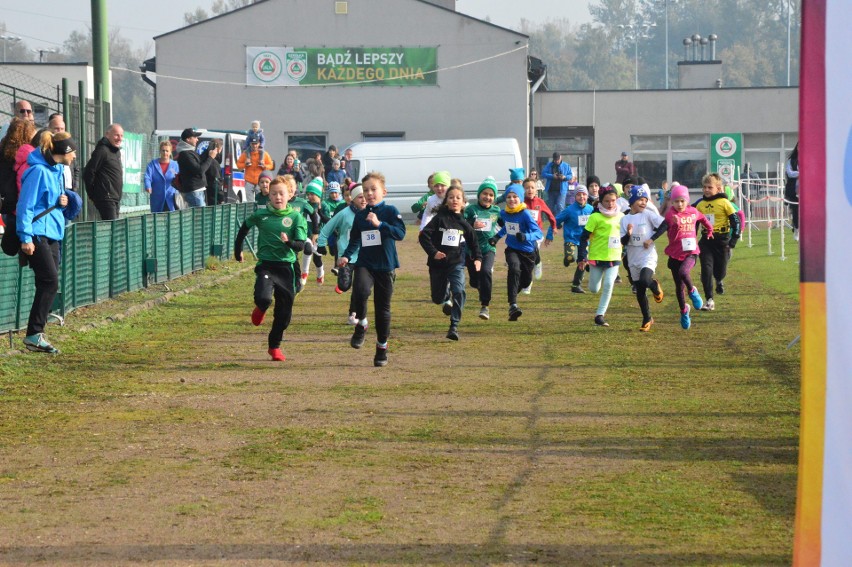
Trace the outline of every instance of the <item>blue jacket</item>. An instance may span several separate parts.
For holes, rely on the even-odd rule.
[[[357,261],[353,262],[355,266],[364,267],[375,272],[390,272],[399,267],[395,241],[404,239],[405,233],[405,226],[399,211],[393,205],[386,205],[383,201],[374,206],[369,205],[355,214],[350,232],[350,241],[342,256],[352,261],[353,254],[358,251]],[[362,246],[362,239],[369,241],[377,236],[381,237],[381,244],[373,246]],[[365,219],[370,212],[374,212],[380,222],[379,228]],[[377,235],[369,231],[379,231]]]
[[[60,241],[64,238],[65,218],[61,208],[57,208],[33,223],[33,217],[57,204],[64,191],[65,183],[62,164],[50,165],[40,150],[36,149],[27,157],[28,169],[23,173],[21,190],[16,211],[17,220],[16,231],[22,244],[33,242],[34,237],[41,236]]]
[[[582,207],[575,202],[568,206],[556,216],[557,228],[562,224],[563,230],[563,236],[565,241],[576,245],[580,245],[580,237],[584,229],[585,222],[582,226],[579,223],[579,218],[582,214],[587,217],[593,213],[594,209],[589,203]]]
[[[563,161],[554,169],[555,164],[551,161],[542,170],[541,175],[546,181],[546,191],[550,193],[553,179],[555,173],[560,173],[564,176],[559,189],[561,195],[567,195],[568,191],[568,184],[573,176],[572,170],[570,166],[567,162]]]
[[[343,182],[346,176],[346,172],[341,169],[337,171],[331,170],[326,173],[326,181],[330,183],[335,181],[341,185],[341,192],[342,190]]]
[[[155,158],[148,163],[144,177],[144,185],[146,189],[151,189],[150,200],[151,213],[163,212],[164,210],[175,211],[174,197],[177,190],[172,186],[172,182],[179,172],[179,167],[177,161],[171,160],[164,176],[158,159]]]
[[[320,231],[317,241],[317,246],[326,246],[330,237],[335,233],[337,236],[337,243],[338,249],[346,250],[349,245],[350,232],[357,210],[350,204],[335,214],[328,223],[326,223]],[[358,253],[357,249],[352,255],[350,259],[353,264],[357,262]]]
[[[498,239],[506,235],[506,247],[529,253],[534,253],[536,249],[536,241],[544,238],[541,230],[529,211],[525,208],[517,212],[512,214],[503,209],[500,214],[504,224],[495,236]],[[508,234],[507,230],[513,223],[518,224],[518,232],[524,234],[525,238],[523,242],[519,241],[513,234]]]

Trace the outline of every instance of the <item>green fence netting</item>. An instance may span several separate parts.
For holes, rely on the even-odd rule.
[[[108,221],[74,223],[67,227],[62,246],[59,293],[52,311],[62,316],[78,307],[93,304],[129,291],[138,290],[152,284],[161,283],[204,269],[208,256],[227,259],[233,255],[233,241],[243,220],[255,210],[254,202],[194,208],[166,213],[148,214]],[[34,295],[33,272],[27,267],[19,267],[19,259],[0,254],[0,333],[25,328]],[[255,233],[254,229],[248,237],[254,243]]]

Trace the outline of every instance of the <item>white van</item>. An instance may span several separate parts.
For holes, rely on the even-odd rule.
[[[467,199],[475,197],[479,184],[488,176],[494,177],[500,190],[509,183],[509,169],[524,167],[518,143],[515,138],[494,138],[488,139],[434,140],[430,141],[384,141],[355,143],[346,148],[352,150],[353,179],[360,180],[367,172],[378,171],[386,175],[388,194],[386,202],[395,206],[403,213],[411,213],[410,206],[428,191],[427,178],[435,171],[446,170],[455,178],[462,179]]]
[[[244,173],[236,168],[237,160],[242,152],[242,147],[247,136],[242,133],[208,130],[201,127],[195,130],[201,133],[196,149],[198,153],[203,152],[214,138],[223,140],[224,150],[217,158],[220,164],[222,177],[223,189],[227,203],[243,202],[246,200],[245,189]],[[182,130],[155,130],[152,135],[158,139],[168,137],[174,149],[179,142]]]

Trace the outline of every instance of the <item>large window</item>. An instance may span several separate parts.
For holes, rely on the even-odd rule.
[[[288,150],[297,150],[300,160],[303,161],[314,156],[315,152],[319,151],[324,153],[326,150],[327,133],[320,134],[314,133],[286,133]]]
[[[772,134],[762,133],[744,134],[743,138],[744,154],[744,166],[748,165],[748,171],[763,178],[777,178],[783,176],[784,167],[787,157],[798,141],[798,133],[778,133]]]
[[[689,187],[700,187],[701,177],[706,174],[709,157],[709,135],[683,135],[657,136],[631,136],[631,142],[633,161],[636,166],[638,175],[644,178],[650,187],[660,187],[663,182],[675,180]]]

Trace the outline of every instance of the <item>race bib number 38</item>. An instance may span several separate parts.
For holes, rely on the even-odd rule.
[[[379,230],[369,230],[361,233],[361,243],[363,247],[375,246],[379,246],[382,242],[380,232]]]

